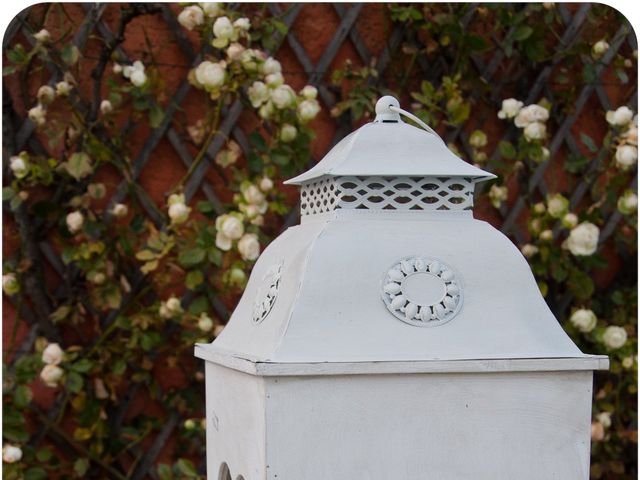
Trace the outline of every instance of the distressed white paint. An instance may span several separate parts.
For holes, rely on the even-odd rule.
[[[530,480],[584,480],[588,479],[592,371],[608,368],[608,357],[583,354],[561,328],[541,296],[527,262],[509,240],[490,225],[472,218],[470,191],[460,209],[404,209],[396,192],[389,191],[387,200],[379,202],[366,190],[355,200],[324,192],[324,185],[339,186],[346,176],[358,177],[363,189],[383,179],[416,177],[412,184],[427,189],[421,178],[437,178],[446,186],[449,179],[464,179],[470,185],[493,176],[456,158],[436,136],[400,122],[396,101],[385,96],[378,105],[378,118],[340,142],[316,167],[289,182],[335,201],[308,208],[300,226],[292,227],[268,246],[256,263],[243,296],[224,331],[213,344],[197,344],[196,355],[206,361],[208,475],[210,479],[278,480]],[[421,202],[430,195],[415,192],[410,201]]]

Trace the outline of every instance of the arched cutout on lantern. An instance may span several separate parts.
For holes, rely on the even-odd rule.
[[[232,480],[232,479],[229,468],[226,462],[223,462],[220,467],[219,471],[218,480]]]

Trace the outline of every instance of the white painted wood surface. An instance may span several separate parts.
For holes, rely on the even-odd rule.
[[[285,479],[306,480],[420,480],[587,480],[589,469],[590,416],[592,373],[587,371],[565,372],[540,372],[428,374],[282,377],[256,377],[208,363],[207,372],[208,473],[214,480],[224,462],[234,478],[241,474],[245,480]]]

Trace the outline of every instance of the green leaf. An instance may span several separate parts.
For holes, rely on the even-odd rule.
[[[214,206],[212,202],[208,201],[199,201],[196,207],[201,213],[205,214],[210,213],[214,211]]]
[[[15,406],[19,408],[24,408],[29,405],[32,399],[33,395],[31,390],[28,386],[24,385],[19,385],[16,389],[14,393],[14,397],[13,398]]]
[[[157,467],[157,471],[159,479],[162,480],[171,480],[174,478],[170,466],[166,464],[159,464]]]
[[[24,476],[24,480],[45,480],[49,478],[47,472],[43,468],[39,467],[33,467],[26,471]]]
[[[79,49],[73,44],[67,44],[61,49],[60,56],[64,63],[68,65],[72,65],[76,63],[79,59],[80,53]]]
[[[86,153],[82,152],[77,152],[72,154],[68,161],[63,164],[66,170],[71,176],[77,180],[79,180],[89,175],[93,172],[93,168],[91,164],[91,159]]]
[[[580,137],[583,144],[593,153],[597,152],[598,148],[595,144],[592,138],[588,135],[584,133],[580,133]]]
[[[10,200],[15,194],[14,190],[10,187],[4,187],[2,190],[2,200],[5,201]]]
[[[74,472],[77,476],[81,478],[85,475],[89,468],[90,464],[88,459],[86,458],[78,458],[74,463]]]
[[[39,462],[44,463],[48,462],[52,457],[53,456],[53,452],[49,449],[45,447],[40,449],[36,452],[36,458]]]
[[[180,458],[176,463],[177,470],[182,474],[188,477],[197,477],[197,472],[192,462],[186,459]]]
[[[164,118],[164,112],[162,108],[155,103],[150,110],[149,114],[149,118],[150,126],[155,129],[161,124]]]
[[[208,299],[204,296],[199,296],[193,300],[189,306],[188,311],[193,315],[198,315],[202,313],[207,311],[209,307]]]
[[[68,305],[63,305],[59,307],[54,311],[50,315],[50,319],[54,324],[59,322],[63,320],[68,317],[72,310],[72,307]]]
[[[2,433],[3,437],[10,441],[17,443],[26,443],[29,439],[29,435],[23,426],[19,427],[10,427],[6,425],[3,425]]]
[[[533,32],[533,28],[527,25],[520,25],[516,30],[513,35],[513,39],[516,41],[521,41],[525,40],[530,37]]]
[[[189,290],[194,290],[204,281],[204,277],[202,271],[196,270],[188,273],[185,280],[185,284]]]
[[[204,249],[200,248],[195,248],[181,252],[178,258],[180,265],[186,268],[192,267],[203,261],[205,257],[206,253]]]
[[[74,371],[69,371],[67,376],[66,387],[70,392],[75,393],[79,393],[82,389],[84,382],[82,376],[78,373]]]
[[[574,294],[577,299],[582,300],[588,299],[592,296],[594,289],[594,284],[589,275],[582,271],[574,268],[570,273],[567,285],[570,291]]]
[[[509,159],[513,159],[515,158],[517,153],[514,147],[510,142],[506,141],[501,141],[498,146],[499,150],[500,153],[503,158]]]
[[[94,363],[91,360],[84,358],[70,365],[70,369],[80,373],[85,373],[89,371],[93,368]]]
[[[570,155],[567,159],[564,164],[564,168],[568,171],[572,173],[578,173],[582,171],[588,164],[590,160],[586,157],[582,156]]]

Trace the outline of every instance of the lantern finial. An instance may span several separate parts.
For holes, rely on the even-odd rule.
[[[399,101],[395,97],[387,95],[382,97],[377,101],[375,109],[376,113],[375,121],[400,122],[400,116],[398,112],[391,109],[391,107],[399,108]]]

